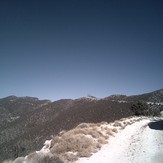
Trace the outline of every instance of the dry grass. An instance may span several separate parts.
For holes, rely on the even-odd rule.
[[[113,126],[118,127],[122,127],[122,123],[119,121],[115,121],[115,124],[114,122]]]
[[[65,153],[60,154],[60,159],[63,160],[66,162],[72,162],[76,161],[78,157],[77,156],[76,154],[69,152]],[[65,161],[65,160],[66,160],[67,161]]]
[[[53,162],[58,163],[63,163],[63,161],[62,160],[58,158],[58,156],[54,154],[53,156],[51,153],[41,153],[43,152],[38,153],[34,152],[35,153],[31,153],[31,154],[27,156],[26,161],[26,163],[55,163]]]
[[[92,123],[83,123],[79,125],[75,128],[67,132],[62,132],[57,136],[53,137],[50,152],[53,154],[57,154],[57,156],[63,160],[68,162],[72,162],[78,159],[78,157],[89,157],[93,153],[98,151],[102,146],[104,144],[108,143],[108,140],[110,136],[114,136],[118,131],[119,129],[123,129],[128,125],[132,123],[131,121],[127,119],[123,119],[123,120],[116,121],[113,123],[108,125],[108,123],[104,122],[96,124]]]
[[[83,123],[79,124],[76,128],[89,128],[90,125],[87,123]]]
[[[56,154],[60,157],[59,158],[65,161],[72,162],[76,160],[77,160],[78,157],[89,157],[93,154],[92,153],[96,152],[101,148],[102,144],[106,144],[109,137],[114,135],[113,132],[116,132],[113,129],[108,127],[106,122],[104,123],[105,122],[96,124],[92,123],[83,123],[79,125],[75,128],[67,132],[65,132],[61,134],[58,136],[53,137],[51,144],[51,148],[50,151],[52,154]]]
[[[123,121],[123,125],[127,125],[129,123],[127,121]]]
[[[73,161],[77,159],[77,157],[86,157],[90,156],[91,153],[93,153],[95,148],[96,148],[96,144],[92,138],[82,133],[70,131],[70,132],[65,133],[62,137],[55,139],[55,142],[56,142],[52,147],[50,151],[54,154],[54,153],[58,155],[62,160]],[[58,141],[57,143],[56,141],[57,139]]]
[[[125,127],[134,123],[140,121],[146,117],[141,116],[143,117],[132,117],[134,116],[127,118],[123,118],[114,122],[115,123],[110,123],[111,127],[112,126],[116,128],[112,131],[116,133],[118,132],[117,127],[120,131],[121,130],[125,129]]]
[[[122,119],[109,124],[107,122],[97,123],[98,124],[90,123],[83,123],[79,125],[75,128],[66,132],[67,131],[62,131],[56,136],[52,137],[52,139],[50,149],[50,154],[52,155],[41,155],[38,153],[34,153],[28,156],[28,161],[30,161],[26,163],[34,163],[38,162],[42,163],[46,163],[46,160],[50,161],[47,163],[52,163],[51,160],[54,162],[55,159],[57,159],[61,162],[65,162],[67,163],[76,161],[79,157],[89,157],[94,153],[98,151],[102,146],[104,144],[108,143],[108,140],[110,136],[114,136],[120,129],[124,129],[127,126],[141,119],[141,117],[137,118],[132,117],[134,118],[128,119]]]
[[[98,139],[98,142],[101,144],[106,144],[107,142],[105,138],[102,137]]]
[[[88,137],[83,134],[75,134],[77,135],[73,135],[65,137],[59,139],[58,143],[57,143],[51,148],[51,152],[58,153],[62,153],[71,151],[76,152],[80,152],[85,149],[90,149],[94,144],[93,139],[92,139]]]
[[[102,146],[102,145],[107,143],[110,136],[114,136],[118,131],[119,129],[123,129],[127,126],[143,118],[140,117],[138,118],[131,117],[131,119],[122,119],[113,123],[109,124],[105,122],[95,124],[93,123],[83,123],[79,125],[75,128],[67,132],[63,132],[59,134],[59,136],[54,137],[52,141],[52,147],[50,151],[53,153],[57,154],[61,159],[65,161],[66,159],[68,162],[72,162],[76,160],[77,160],[78,157],[89,157],[93,153],[99,150]]]
[[[114,132],[112,128],[107,128],[106,131],[105,131],[108,136],[114,136]]]
[[[116,133],[118,133],[118,132],[117,128],[113,128],[112,131]]]

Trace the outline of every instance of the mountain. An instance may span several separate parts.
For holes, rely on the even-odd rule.
[[[140,101],[150,102],[157,103],[162,103],[163,101],[163,89],[159,89],[161,90],[157,90],[153,92],[143,94],[139,95],[125,96],[127,95],[112,95],[108,97],[107,97],[104,99],[119,101],[117,100],[121,101],[125,101],[130,102],[137,101],[141,100]]]
[[[163,104],[163,89],[152,92],[140,95],[131,96],[119,95],[113,95],[106,98],[100,99],[93,96],[88,96],[73,100],[71,99],[63,99],[56,101],[52,102],[48,100],[40,100],[34,97],[21,97],[11,96],[4,98],[0,99],[0,152],[1,150],[0,158],[0,162],[6,159],[12,158],[13,159],[19,156],[24,156],[33,151],[39,150],[42,146],[45,140],[50,139],[51,135],[57,135],[60,131],[65,130],[69,130],[84,122],[87,123],[93,122],[94,123],[105,121],[108,122],[114,121],[124,117],[128,117],[133,115],[133,112],[129,109],[133,102],[139,100],[143,100],[147,102]]]
[[[163,103],[163,89],[159,89],[161,90],[157,90],[153,92],[140,95],[133,96],[129,96],[128,99],[128,100],[132,101],[130,100],[142,100],[148,102],[159,103]]]

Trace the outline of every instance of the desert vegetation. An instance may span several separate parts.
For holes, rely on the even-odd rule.
[[[113,136],[114,131],[112,131],[112,129],[107,126],[100,125],[91,123],[90,124],[86,123],[82,123],[75,128],[69,131],[62,134],[61,132],[60,136],[56,136],[52,138],[51,146],[52,146],[50,150],[51,153],[56,154],[62,159],[60,160],[66,160],[70,162],[77,160],[78,157],[88,157],[92,155],[92,153],[96,152],[97,150],[101,148],[102,144],[108,143],[107,142],[107,138],[108,140],[109,136]]]
[[[134,113],[136,116],[159,116],[162,109],[162,106],[153,105],[149,105],[145,102],[141,101],[137,101],[139,102],[134,103],[130,108]]]
[[[75,161],[80,157],[89,157],[94,153],[98,151],[104,144],[108,143],[110,137],[115,135],[117,133],[122,129],[138,120],[142,119],[142,117],[138,117],[138,118],[133,117],[130,119],[126,119],[124,118],[120,120],[113,123],[108,124],[107,122],[97,123],[82,123],[75,128],[67,132],[62,132],[57,136],[55,136],[52,138],[50,150],[51,153],[58,156],[63,162],[71,162]]]
[[[135,121],[129,117],[137,114],[133,111],[132,111],[130,106],[137,103],[136,101],[141,100],[147,102],[149,108],[152,114],[156,115],[154,111],[163,111],[162,90],[152,93],[135,96],[113,96],[106,98],[102,99],[98,99],[91,100],[87,98],[82,98],[74,100],[69,99],[52,102],[45,100],[38,100],[37,98],[21,97],[17,97],[13,96],[0,99],[0,128],[1,132],[0,137],[0,163],[7,159],[11,159],[10,162],[18,157],[25,156],[32,152],[40,149],[45,140],[50,139],[50,135],[53,135],[63,138],[59,141],[63,143],[62,139],[64,139],[63,135],[66,135],[67,132],[73,129],[77,126],[78,130],[80,129],[81,133],[77,134],[79,138],[83,138],[83,135],[87,135],[87,137],[93,139],[93,143],[98,144],[93,148],[97,149],[91,149],[92,153],[97,150],[101,148],[102,144],[109,140],[109,137],[115,134],[126,127],[127,125],[131,124]],[[76,152],[64,152],[66,153],[63,158],[69,157],[69,155],[72,157],[79,157],[73,154]],[[107,123],[109,123],[109,128],[111,128],[111,131],[106,128],[108,128]],[[141,113],[137,118],[141,119]],[[105,132],[101,134],[101,130],[105,131]],[[95,131],[97,127],[99,131]],[[53,146],[52,145],[50,149],[51,151]],[[55,152],[55,147],[53,149]]]
[[[105,122],[97,123],[82,123],[77,126],[74,128],[68,131],[63,130],[58,134],[54,136],[53,135],[51,140],[49,140],[45,141],[43,148],[39,151],[34,152],[30,154],[25,157],[19,157],[13,161],[11,160],[7,160],[2,163],[21,163],[25,160],[25,163],[70,163],[74,162],[79,159],[77,158],[84,157],[89,157],[94,153],[101,149],[101,147],[105,144],[109,142],[109,138],[113,136],[117,133],[124,129],[126,126],[130,125],[135,122],[143,119],[147,117],[138,116],[140,117],[135,117],[123,118],[114,122],[110,123]]]
[[[28,154],[41,148],[46,139],[50,139],[50,135],[59,135],[60,131],[64,130],[68,130],[72,129],[78,125],[84,123],[100,123],[103,121],[110,122],[121,118],[130,116],[132,112],[129,109],[130,104],[127,103],[121,104],[117,102],[113,102],[105,99],[97,100],[78,99],[76,100],[60,100],[55,102],[39,101],[30,99],[30,101],[25,98],[14,98],[0,99],[0,128],[1,132],[0,137],[0,152],[1,150],[0,159],[0,163],[4,160],[9,158],[13,160],[19,157],[28,155]],[[19,117],[20,117],[11,121],[11,117]]]

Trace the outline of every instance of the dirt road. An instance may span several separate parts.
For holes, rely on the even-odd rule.
[[[159,119],[155,120],[149,119],[145,119],[128,126],[123,130],[120,132],[116,134],[116,136],[111,138],[108,143],[102,147],[100,151],[94,154],[89,158],[83,158],[79,159],[78,163],[131,163],[163,163],[163,120]]]

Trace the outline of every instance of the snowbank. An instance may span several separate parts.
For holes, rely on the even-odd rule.
[[[116,136],[109,139],[109,143],[103,146],[100,151],[94,154],[89,158],[81,158],[75,163],[128,163],[145,163],[143,162],[152,163],[159,163],[163,162],[163,131],[160,131],[152,130],[148,127],[148,123],[151,122],[151,119],[143,119],[143,120],[136,122],[132,125],[128,125],[125,129],[116,134]]]

